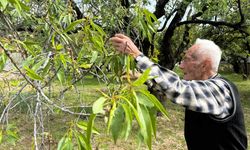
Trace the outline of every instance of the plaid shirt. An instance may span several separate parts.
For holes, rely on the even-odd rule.
[[[170,70],[164,68],[158,65],[153,63],[148,57],[141,55],[136,58],[138,70],[139,69],[143,71],[147,69],[147,68],[151,68],[150,76],[157,77],[150,81],[146,84],[151,88],[153,87],[158,93],[166,96],[173,102],[177,104],[181,105],[190,110],[203,113],[211,114],[218,118],[223,118],[229,115],[229,111],[232,107],[232,99],[230,95],[229,87],[222,79],[216,78],[211,78],[207,80],[193,80],[189,81],[180,79],[180,77],[174,72]]]

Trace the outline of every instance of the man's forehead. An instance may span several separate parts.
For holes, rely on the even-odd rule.
[[[199,46],[200,45],[196,44],[192,46],[183,52],[186,54],[191,54],[195,52],[199,47]]]

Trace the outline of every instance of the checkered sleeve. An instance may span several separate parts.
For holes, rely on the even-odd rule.
[[[179,76],[174,72],[170,70],[164,68],[158,65],[153,63],[148,57],[141,55],[136,58],[138,68],[143,71],[148,68],[152,68],[151,69],[150,75],[155,77],[151,83],[156,83],[158,88],[157,91],[164,93],[171,101],[175,103],[183,106],[191,110],[203,113],[206,113],[214,115],[219,118],[223,118],[229,115],[229,111],[232,107],[232,99],[230,95],[230,91],[228,85],[223,81],[218,79],[198,80],[187,81],[185,80],[181,80]]]

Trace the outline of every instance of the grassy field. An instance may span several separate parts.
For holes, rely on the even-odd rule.
[[[184,115],[184,109],[168,101],[166,110],[168,111],[170,120],[159,116],[157,119],[157,136],[153,143],[153,150],[187,150],[186,146],[183,133]],[[15,111],[11,111],[9,115],[11,122],[10,122],[17,125],[20,138],[15,145],[4,143],[0,145],[0,150],[4,150],[13,149],[23,150],[32,149],[33,141],[33,120],[27,111],[28,109],[25,104],[18,106]],[[76,119],[85,119],[78,116],[73,116],[69,114],[55,113],[54,114],[50,113],[45,114],[44,126],[46,134],[47,141],[45,143],[48,149],[56,149],[57,144],[59,140],[64,134],[67,130],[69,126],[69,122]],[[93,148],[96,149],[97,148],[103,150],[133,150],[138,148],[138,139],[136,134],[134,133],[131,134],[127,141],[122,140],[118,140],[115,145],[110,135],[105,132],[106,125],[104,122],[104,118],[97,118],[95,121],[96,126],[102,134],[93,136]],[[76,104],[89,105],[98,98],[100,94],[97,90],[103,88],[103,85],[98,83],[95,78],[89,78],[83,81],[83,85],[79,86],[77,92],[72,89],[71,92],[66,93],[64,100],[60,103],[63,103],[74,106]],[[225,76],[230,79],[238,86],[240,93],[244,111],[246,126],[248,134],[248,139],[250,139],[250,80],[243,81],[241,75],[225,73],[221,73]],[[57,90],[58,88],[55,84],[54,90],[51,97],[58,96]],[[141,145],[140,149],[147,149],[146,145]],[[72,92],[73,93],[78,93],[77,96],[73,96]],[[45,112],[49,110],[44,110]],[[136,125],[133,127],[136,128]]]

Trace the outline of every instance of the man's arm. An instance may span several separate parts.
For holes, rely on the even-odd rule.
[[[191,81],[181,80],[179,76],[174,72],[170,70],[164,68],[158,65],[153,63],[150,59],[145,56],[140,55],[136,59],[138,68],[143,71],[147,69],[147,68],[151,68],[150,76],[155,76],[154,81],[157,85],[157,91],[165,94],[171,101],[175,103],[183,106],[191,110],[203,113],[206,113],[214,115],[219,118],[223,118],[229,115],[229,111],[232,106],[232,100],[230,96],[230,92],[226,84],[222,81],[217,79],[201,80],[195,80]]]

